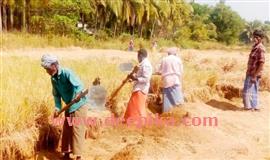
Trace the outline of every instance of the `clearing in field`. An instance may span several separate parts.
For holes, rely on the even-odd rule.
[[[270,159],[269,115],[270,97],[269,77],[263,77],[260,94],[260,112],[251,112],[242,110],[241,92],[248,53],[244,52],[205,51],[191,50],[182,50],[179,55],[183,60],[185,69],[184,76],[184,84],[185,104],[181,107],[173,109],[171,112],[161,115],[161,117],[172,117],[179,118],[187,116],[200,118],[209,117],[215,117],[219,120],[217,126],[174,126],[131,128],[120,125],[116,127],[112,126],[101,127],[93,126],[89,129],[84,156],[88,160],[101,159],[111,159],[115,160],[128,159],[199,159],[203,158],[208,159]],[[40,57],[45,53],[52,53],[58,56],[62,65],[73,69],[80,77],[86,86],[90,86],[96,77],[100,77],[101,84],[110,94],[127,75],[119,70],[119,63],[135,62],[137,53],[114,50],[90,50],[78,48],[52,49],[45,49],[25,49],[4,51],[2,56],[3,62],[2,92],[4,98],[2,102],[0,111],[1,123],[0,141],[1,147],[0,151],[2,159],[60,159],[59,146],[61,127],[54,127],[49,124],[49,117],[52,113],[54,107],[49,78],[40,66]],[[120,92],[115,103],[114,112],[121,114],[125,109],[131,90],[131,84],[128,83]],[[158,92],[160,79],[153,76],[151,88],[153,97],[149,97],[148,113],[154,113],[160,112],[154,95]],[[91,110],[91,105],[87,115],[102,119],[111,115],[109,111],[101,111]],[[165,53],[150,53],[150,60],[154,67]],[[270,65],[266,62],[265,73],[269,73]],[[269,53],[266,58],[269,61]]]

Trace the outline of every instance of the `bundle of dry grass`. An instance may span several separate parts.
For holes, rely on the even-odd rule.
[[[206,83],[209,87],[214,88],[215,87],[218,80],[218,78],[217,74],[214,74],[210,77],[209,78]]]
[[[150,111],[155,114],[157,113],[160,114],[162,113],[162,100],[161,98],[156,96],[157,95],[152,94],[148,94],[147,102],[147,106]]]
[[[221,68],[222,69],[224,73],[230,72],[236,67],[237,61],[236,59],[227,59],[223,58],[225,59],[220,60]]]
[[[209,100],[214,96],[215,92],[211,87],[207,86],[205,87],[203,87],[193,88],[187,91],[185,91],[185,95],[184,98],[186,102],[190,102],[203,101],[205,102]]]
[[[195,53],[190,51],[188,52],[184,52],[182,58],[184,62],[189,62],[189,63],[193,62],[197,60],[197,57]]]
[[[94,139],[98,139],[96,138],[100,137],[102,129],[101,126],[102,128],[102,124],[101,119],[99,119],[97,120],[91,124],[88,125],[85,133],[85,138],[87,139],[89,138]]]
[[[111,106],[110,110],[114,116],[119,117],[124,114],[125,109],[124,109],[126,105],[123,103],[124,102],[119,100],[120,98],[118,97],[113,98],[110,102],[110,108]]]
[[[148,109],[153,113],[161,113],[162,111],[162,80],[160,75],[154,75],[151,77],[150,86],[147,102]]]
[[[32,127],[23,131],[13,132],[12,134],[3,136],[1,134],[0,143],[1,144],[0,151],[0,159],[24,159],[29,158],[34,155],[35,151],[35,146],[38,139],[38,128],[34,127]]]
[[[237,98],[241,97],[242,91],[243,90],[230,84],[218,84],[217,86],[216,84],[216,89],[218,93],[220,96],[230,100],[233,98]]]
[[[137,155],[141,155],[143,153],[139,153],[140,148],[141,150],[140,145],[132,144],[127,145],[124,149],[123,149],[119,152],[114,155],[111,159],[112,160],[138,160],[141,158]]]
[[[183,106],[179,107],[177,106],[173,108],[168,112],[166,112],[162,114],[161,115],[162,118],[173,118],[177,122],[179,123],[175,125],[180,125],[178,124],[183,121],[181,120],[186,117],[190,117],[191,116],[189,112],[187,112],[184,108],[183,110]]]
[[[10,125],[7,131],[1,132],[0,137],[1,135],[0,142],[1,145],[0,150],[0,159],[24,159],[34,156],[35,152],[43,149],[56,149],[59,141],[61,131],[59,128],[49,125],[49,119],[50,113],[45,102],[46,101],[38,102],[33,101],[33,102],[30,106],[32,109],[32,113],[24,116],[29,116],[28,123],[22,123],[23,126],[21,130],[16,129],[11,126]],[[22,113],[17,110],[16,115],[20,117]],[[4,126],[7,127],[9,126]]]
[[[162,80],[160,75],[153,75],[151,78],[150,82],[150,86],[149,93],[153,93],[153,94],[157,95],[161,93],[162,85]]]
[[[264,77],[263,75],[260,81],[260,90],[265,91],[263,90],[268,91],[270,92],[270,79],[266,74]]]

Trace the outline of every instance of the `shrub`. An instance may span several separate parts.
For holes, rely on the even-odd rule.
[[[127,33],[122,33],[118,38],[120,41],[124,43],[129,42],[132,37],[133,36]]]
[[[108,40],[109,38],[109,37],[106,31],[104,30],[98,30],[95,34],[95,38],[99,40]]]

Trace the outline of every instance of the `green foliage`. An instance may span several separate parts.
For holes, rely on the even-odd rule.
[[[244,20],[241,19],[241,18],[236,12],[232,11],[230,7],[226,6],[222,3],[220,3],[214,8],[212,13],[210,14],[210,18],[212,22],[216,25],[217,29],[217,40],[229,44],[233,44],[239,41],[239,36],[243,30],[244,26]]]
[[[122,43],[128,42],[133,38],[132,35],[126,33],[122,33],[119,37],[118,39],[122,42],[124,42]]]
[[[247,22],[245,25],[245,28],[243,32],[241,33],[240,38],[243,42],[247,43],[251,43],[252,41],[253,36],[252,38],[252,36],[253,32],[257,29],[259,29],[263,31],[264,31],[266,37],[264,38],[266,38],[266,42],[269,42],[270,30],[270,24],[264,23],[264,24],[261,22],[257,20],[255,20],[251,22]]]
[[[190,27],[186,26],[184,26],[182,27],[176,31],[174,38],[174,40],[180,39],[184,39],[185,40],[190,39],[190,38],[192,34],[192,29],[191,31]]]
[[[199,41],[209,40],[214,39],[217,37],[216,28],[216,26],[212,23],[210,19],[210,15],[213,9],[209,7],[206,5],[202,5],[194,3],[192,3],[192,4],[194,11],[194,17],[193,15],[192,20],[189,24],[190,29],[191,27],[191,36],[192,40]]]
[[[57,15],[53,16],[50,22],[51,23],[50,27],[52,28],[48,29],[54,33],[62,35],[66,35],[75,33],[75,32],[77,29],[75,25],[76,23],[77,22],[73,20],[75,19],[72,19],[66,16]]]
[[[234,44],[238,42],[239,38],[244,42],[250,43],[251,39],[251,33],[255,28],[259,28],[263,30],[269,35],[270,28],[268,22],[264,24],[260,22],[256,21],[245,24],[244,20],[241,19],[239,15],[223,3],[213,6],[203,5],[195,3],[188,3],[184,0],[6,0],[2,3],[7,5],[7,9],[13,9],[15,12],[8,12],[6,17],[14,17],[14,28],[21,30],[26,30],[30,33],[45,35],[58,35],[73,38],[77,41],[85,40],[90,43],[94,40],[106,41],[112,38],[117,39],[123,43],[130,40],[130,38],[140,38],[148,40],[161,39],[161,43],[180,44],[186,47],[192,46],[199,47],[199,43],[203,43],[206,41],[216,42],[217,41],[229,44]],[[81,28],[76,26],[81,23]],[[12,18],[7,18],[8,22]],[[4,26],[5,31],[8,27]]]
[[[30,31],[32,33],[41,34],[46,33],[46,21],[44,17],[42,16],[33,16],[31,17],[30,26],[31,24]]]
[[[108,33],[104,30],[99,30],[96,34],[96,36],[95,34],[96,39],[101,40],[108,40]]]
[[[190,27],[192,31],[191,38],[196,41],[200,41],[207,40],[208,38],[208,32],[206,24],[205,24],[201,21],[199,16],[197,16],[193,19],[195,20],[190,23]]]

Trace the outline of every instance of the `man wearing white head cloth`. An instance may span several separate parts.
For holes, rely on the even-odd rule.
[[[182,90],[183,65],[182,61],[178,56],[177,58],[177,53],[180,49],[176,47],[172,47],[167,50],[168,56],[164,57],[161,62],[161,63],[157,72],[158,75],[159,73],[162,77],[163,97],[163,105],[162,112],[167,112],[173,107],[183,104],[184,100]]]
[[[53,55],[46,54],[41,57],[41,65],[47,72],[51,77],[52,88],[52,92],[54,97],[55,105],[55,115],[57,115],[58,111],[61,110],[62,106],[61,100],[63,100],[66,104],[70,103],[75,98],[77,102],[70,107],[65,113],[65,119],[63,127],[62,144],[62,151],[64,154],[64,159],[69,159],[71,152],[75,156],[77,160],[81,159],[82,152],[84,147],[83,146],[85,135],[85,125],[68,125],[68,116],[72,122],[72,118],[77,117],[87,117],[87,108],[86,104],[87,102],[86,97],[79,98],[78,96],[83,89],[83,85],[78,76],[77,76],[69,69],[60,67],[57,57]]]

